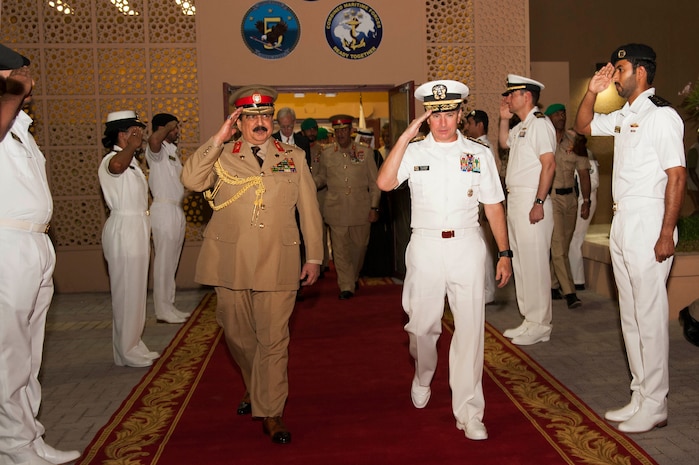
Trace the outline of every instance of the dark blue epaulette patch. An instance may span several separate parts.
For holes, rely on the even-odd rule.
[[[649,99],[652,103],[658,107],[673,106],[670,102],[663,98],[656,95],[653,95],[649,97]]]

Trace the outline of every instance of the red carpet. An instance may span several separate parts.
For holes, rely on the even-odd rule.
[[[406,320],[400,305],[400,287],[380,278],[365,282],[353,300],[338,301],[334,275],[330,274],[305,293],[292,318],[289,373],[290,393],[284,418],[293,435],[291,445],[275,445],[261,432],[261,423],[236,415],[235,410],[245,388],[228,354],[213,316],[215,296],[207,296],[173,340],[168,349],[87,448],[79,464],[163,465],[276,464],[328,465],[441,464],[537,464],[652,464],[656,463],[629,438],[613,429],[549,374],[491,327],[486,326],[485,421],[490,437],[487,441],[471,442],[456,428],[451,410],[447,368],[447,353],[450,334],[448,320],[440,345],[441,361],[432,386],[432,397],[426,409],[414,409],[409,394],[413,370],[403,326]]]

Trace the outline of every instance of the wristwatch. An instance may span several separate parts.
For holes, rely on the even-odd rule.
[[[500,251],[498,252],[498,256],[499,258],[502,257],[512,258],[513,257],[513,253],[511,249],[507,249],[507,250]]]
[[[535,199],[535,204],[543,205],[544,204],[544,200],[542,200],[538,198]]]

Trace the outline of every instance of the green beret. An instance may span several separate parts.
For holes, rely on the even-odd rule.
[[[321,127],[319,128],[318,129],[317,136],[317,140],[319,141],[328,139],[328,132],[326,128]]]
[[[564,105],[559,103],[555,103],[548,106],[545,111],[545,115],[550,116],[554,113],[558,112],[559,111],[566,111],[566,109]]]
[[[306,120],[305,118],[301,124],[301,130],[307,130],[313,128],[318,128],[318,125],[316,120],[312,118],[307,118]]]

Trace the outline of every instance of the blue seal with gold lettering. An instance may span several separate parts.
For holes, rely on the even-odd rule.
[[[283,58],[293,51],[297,44],[300,37],[300,24],[297,16],[286,4],[276,1],[265,1],[257,3],[250,8],[243,18],[241,29],[243,41],[252,52],[261,58],[270,59]]]
[[[373,54],[378,48],[382,39],[382,22],[376,11],[366,4],[359,2],[344,2],[335,7],[327,17],[325,25],[325,33],[327,41],[333,51],[338,55],[347,59],[356,60],[365,58]]]

